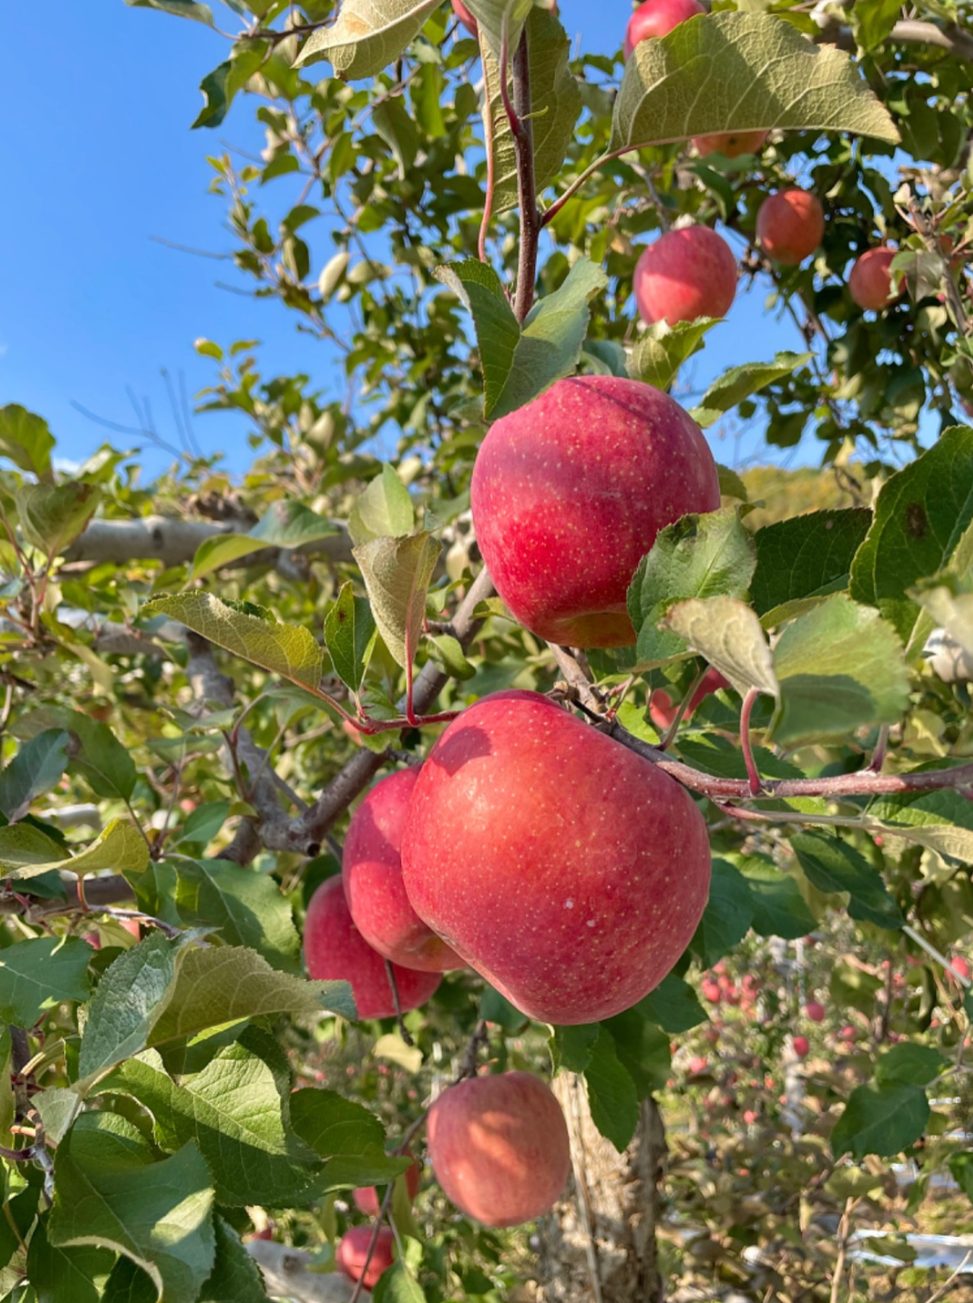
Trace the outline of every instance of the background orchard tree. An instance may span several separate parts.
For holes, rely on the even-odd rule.
[[[19,1303],[258,1303],[262,1299],[529,1300],[942,1298],[969,1289],[931,1235],[970,1236],[973,1174],[970,1116],[973,571],[973,356],[969,285],[973,37],[959,3],[752,4],[664,5],[663,33],[642,4],[616,60],[574,51],[553,4],[525,0],[228,1],[219,12],[195,0],[131,0],[226,32],[227,58],[204,80],[199,129],[254,112],[266,131],[260,162],[212,157],[242,271],[342,368],[341,399],[324,396],[320,375],[264,375],[255,342],[196,340],[215,372],[200,408],[241,412],[255,453],[245,476],[188,453],[154,484],[141,484],[133,455],[107,446],[67,477],[44,417],[12,403],[0,410],[2,1016],[0,1294]],[[611,865],[602,841],[572,860],[608,758],[632,779],[611,806],[610,838],[670,870],[645,931],[655,945],[677,916],[692,941],[654,990],[590,1013],[605,978],[565,948],[540,974],[508,908],[488,961],[478,950],[483,913],[501,919],[502,840],[514,826],[546,874],[558,859],[583,882]],[[677,501],[647,443],[644,493],[672,510],[646,522],[631,450],[607,476],[590,403],[568,418],[565,394],[620,394],[636,383],[663,427],[684,422],[667,390],[704,430],[758,427],[772,450],[808,447],[815,470],[708,468],[698,501]],[[477,856],[464,805],[416,778],[429,821],[402,832],[390,788],[431,752],[470,734],[508,688],[547,696],[501,699],[503,747],[533,746],[522,777],[496,770],[504,800]],[[805,340],[691,392],[694,363],[740,289],[736,274]],[[541,548],[504,557],[548,474],[577,548],[572,563]],[[502,1140],[529,1163],[501,1182],[467,1139],[485,1091],[506,1110]],[[688,903],[686,842],[654,817],[681,807],[713,852],[708,898]],[[433,855],[443,871],[487,874],[480,897],[416,887]],[[503,439],[526,428],[537,446],[526,493]],[[461,969],[428,929],[445,915],[469,960]],[[556,905],[540,872],[520,875],[531,912]],[[632,485],[604,517],[584,507],[620,479]],[[611,621],[581,619],[585,583],[611,608]],[[618,565],[630,523],[653,543]],[[524,994],[537,983],[558,989],[557,1024],[550,1006]],[[603,916],[631,944],[624,899]],[[863,1231],[883,1234],[877,1262],[863,1257]],[[509,574],[525,559],[530,574],[518,599]],[[634,945],[625,981],[648,961]],[[561,458],[577,430],[585,456]],[[534,721],[517,733],[511,700]],[[398,967],[423,950],[428,971]],[[558,745],[536,744],[554,718]]]

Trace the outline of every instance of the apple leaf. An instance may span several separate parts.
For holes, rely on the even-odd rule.
[[[204,1286],[198,1303],[269,1303],[260,1271],[235,1230],[221,1216],[214,1216],[216,1244],[215,1262],[212,1273]]]
[[[0,1020],[20,1026],[31,1027],[44,1009],[48,1009],[63,1001],[84,1001],[88,994],[87,968],[93,953],[92,948],[80,938],[65,937],[26,939],[0,950]]]
[[[895,1156],[911,1145],[922,1136],[930,1116],[930,1108],[926,1094],[921,1087],[905,1082],[880,1086],[863,1085],[853,1091],[831,1135],[832,1150],[836,1157],[848,1152],[858,1162],[870,1153],[884,1158]]]
[[[671,386],[682,364],[702,348],[705,335],[723,320],[719,318],[701,317],[693,321],[670,325],[667,321],[654,322],[639,336],[628,357],[627,369],[629,377],[665,390]]]
[[[125,801],[131,797],[136,782],[136,768],[131,752],[117,739],[106,724],[91,718],[81,711],[52,706],[42,706],[21,719],[17,727],[18,736],[25,738],[35,737],[47,729],[62,729],[71,735],[68,770],[81,775],[97,796]]]
[[[592,1119],[600,1133],[606,1137],[620,1153],[626,1149],[638,1126],[639,1108],[635,1083],[630,1074],[619,1059],[614,1039],[607,1027],[601,1026],[584,1073]]]
[[[477,22],[478,30],[494,48],[498,48],[505,28],[511,51],[515,48],[524,25],[536,0],[474,0],[466,6]]]
[[[336,75],[347,80],[372,77],[397,59],[421,29],[428,16],[442,0],[343,0],[336,23],[310,33],[296,61],[298,66],[325,59],[331,62]]]
[[[932,1083],[948,1066],[948,1062],[940,1052],[931,1046],[902,1041],[882,1054],[876,1064],[876,1081],[880,1086],[899,1083],[926,1086]]]
[[[868,806],[869,816],[881,822],[884,832],[965,862],[973,860],[973,804],[960,790],[944,789],[937,791],[901,794],[879,797]]]
[[[778,353],[771,363],[750,363],[732,368],[711,384],[698,406],[689,412],[702,428],[707,428],[723,415],[751,396],[780,379],[789,376],[813,356],[809,353],[799,354],[787,351]]]
[[[968,655],[973,656],[973,569],[962,573],[947,571],[920,582],[909,594],[920,604],[937,626],[945,629],[947,633]]]
[[[15,879],[28,879],[51,871],[72,872],[79,877],[102,870],[110,870],[120,874],[141,872],[148,865],[149,857],[147,844],[141,832],[129,820],[115,819],[109,822],[94,842],[73,856],[66,855],[62,847],[31,825],[21,824],[0,828],[0,866],[5,876]]]
[[[47,1219],[39,1219],[30,1237],[26,1263],[27,1276],[38,1299],[44,1299],[46,1303],[104,1303],[102,1289],[115,1260],[112,1251],[92,1245],[69,1248],[52,1245],[47,1236]],[[155,1299],[154,1286],[150,1298]]]
[[[752,687],[770,696],[777,696],[778,688],[771,651],[757,616],[746,603],[734,597],[721,596],[681,601],[671,607],[663,618],[663,626],[692,650],[702,656],[728,679],[737,692],[744,696]]]
[[[904,918],[897,904],[888,891],[880,874],[858,850],[837,836],[814,832],[800,832],[791,836],[790,844],[806,877],[817,890],[826,893],[848,894],[850,916],[889,930],[898,930],[904,925]]]
[[[619,1061],[633,1081],[638,1099],[647,1099],[653,1092],[664,1089],[671,1074],[671,1054],[670,1035],[659,1026],[646,1008],[646,1002],[642,1001],[631,1008],[606,1020],[601,1026],[611,1033]]]
[[[51,455],[55,442],[47,422],[41,417],[16,404],[8,404],[0,408],[0,454],[14,463],[19,469],[36,474],[40,479],[51,480]]]
[[[664,37],[640,42],[628,62],[614,109],[612,148],[639,148],[708,134],[783,129],[846,132],[897,144],[900,136],[891,118],[849,56],[832,45],[815,44],[779,18],[753,13],[721,13],[683,21]]]
[[[291,549],[335,535],[338,531],[332,523],[298,502],[282,500],[273,504],[255,526],[247,533],[226,533],[204,540],[197,549],[192,565],[192,578],[198,580],[233,561],[268,548]]]
[[[189,18],[209,26],[213,27],[213,17],[209,6],[198,2],[198,0],[125,0],[125,3],[133,7],[141,7],[157,9],[174,16]]]
[[[691,944],[692,951],[698,955],[703,966],[709,967],[740,942],[751,927],[754,911],[749,885],[743,875],[728,861],[718,858],[713,860],[710,892],[707,905]]]
[[[28,541],[51,558],[60,556],[85,528],[98,505],[100,493],[96,486],[80,481],[71,481],[58,485],[27,485],[14,491],[19,523]]]
[[[973,1151],[963,1151],[952,1156],[949,1161],[949,1171],[966,1196],[973,1202]]]
[[[677,1034],[687,1031],[707,1020],[707,1016],[693,989],[685,980],[671,972],[657,987],[636,1006],[666,1033]]]
[[[325,615],[325,641],[335,671],[351,692],[357,692],[361,685],[367,665],[368,654],[376,626],[369,602],[355,595],[352,582],[347,580]]]
[[[0,773],[0,811],[9,822],[14,823],[23,817],[36,797],[50,790],[58,781],[68,765],[70,736],[63,730],[55,728],[42,731],[25,743]]]
[[[355,500],[349,519],[349,531],[354,543],[360,545],[374,539],[386,537],[398,538],[412,533],[415,525],[415,509],[407,488],[391,464],[383,463],[381,471]]]
[[[422,630],[427,592],[441,551],[439,542],[426,530],[403,538],[376,538],[355,548],[353,554],[362,572],[375,622],[389,652],[398,665],[408,668],[412,663]]]
[[[752,929],[760,936],[777,936],[788,940],[803,937],[814,929],[816,921],[802,895],[795,879],[781,872],[770,860],[760,856],[748,856],[740,862],[739,867],[748,884],[753,911]]]
[[[866,534],[872,518],[870,510],[861,508],[812,512],[766,526],[754,534],[757,562],[751,589],[752,605],[770,626],[791,614],[790,604],[823,597],[846,587],[855,554]]]
[[[291,1124],[298,1137],[327,1163],[320,1188],[329,1190],[389,1182],[406,1170],[411,1160],[386,1154],[386,1136],[381,1122],[365,1107],[326,1089],[304,1088],[291,1095],[289,1103]]]

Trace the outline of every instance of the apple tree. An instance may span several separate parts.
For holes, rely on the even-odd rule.
[[[256,340],[195,341],[215,371],[198,407],[237,413],[254,455],[242,476],[187,446],[164,475],[143,483],[135,454],[106,445],[67,475],[44,417],[12,402],[0,410],[0,713],[1,1297],[23,1303],[259,1303],[269,1297],[414,1303],[461,1300],[939,1298],[962,1284],[922,1249],[971,1224],[973,732],[973,325],[968,268],[973,232],[973,34],[956,2],[820,4],[645,0],[610,58],[575,49],[552,0],[225,0],[128,0],[221,30],[227,58],[203,80],[199,130],[254,113],[265,138],[259,159],[210,158],[243,283],[320,344],[321,372],[266,375]],[[792,347],[752,358],[693,393],[693,378],[745,289],[760,293]],[[763,439],[768,466],[719,465],[740,428]]]

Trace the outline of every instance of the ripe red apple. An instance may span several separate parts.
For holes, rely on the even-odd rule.
[[[469,31],[474,38],[477,37],[478,29],[476,20],[462,0],[452,0],[452,7],[454,12],[461,22]]]
[[[677,706],[665,689],[655,689],[649,696],[649,718],[660,734],[668,731],[676,717]],[[683,718],[688,720],[702,701],[708,696],[720,690],[731,686],[726,678],[715,668],[709,667],[689,701]]]
[[[901,280],[898,288],[893,288],[890,267],[898,251],[888,246],[882,246],[867,250],[855,261],[849,277],[848,286],[852,299],[861,309],[879,311],[888,305],[901,291]]]
[[[545,1083],[531,1074],[517,1071],[471,1078],[447,1089],[432,1105],[427,1120],[428,1155],[435,1175],[447,1197],[467,1215],[488,1226],[505,1227],[527,1222],[549,1211],[563,1190],[570,1171],[570,1143],[561,1106]]]
[[[662,37],[687,19],[706,12],[696,0],[644,0],[631,15],[627,26],[624,44],[624,57],[628,59],[636,45],[644,39]]]
[[[810,1051],[810,1044],[807,1038],[802,1035],[792,1037],[791,1045],[798,1058],[802,1059],[806,1058]]]
[[[738,276],[737,265],[732,251],[724,239],[706,226],[694,225],[668,231],[644,250],[637,263],[634,276],[634,292],[641,317],[648,324],[665,320],[671,325],[704,317],[724,317],[735,297]]]
[[[950,962],[950,968],[952,972],[962,979],[969,981],[971,978],[971,966],[964,956],[954,956]]]
[[[383,957],[366,942],[354,924],[346,902],[341,878],[336,876],[326,880],[314,893],[307,910],[304,935],[304,955],[309,976],[316,980],[345,980],[351,984],[359,1018],[381,1018],[393,1016],[395,1012],[393,994]],[[438,973],[420,972],[395,964],[393,968],[401,1009],[405,1011],[421,1006],[435,991],[441,979]]]
[[[708,1060],[702,1056],[695,1056],[689,1060],[688,1067],[689,1074],[697,1075],[706,1071],[708,1067]]]
[[[349,826],[343,850],[342,873],[345,896],[354,923],[367,943],[384,957],[407,968],[440,973],[464,964],[422,921],[411,906],[402,879],[400,851],[401,835],[408,805],[419,770],[405,769],[387,776],[374,786],[357,808]]]
[[[373,1186],[359,1188],[353,1191],[353,1200],[358,1209],[366,1215],[377,1216],[379,1211],[380,1205],[377,1188]],[[410,1200],[414,1200],[419,1189],[421,1176],[421,1169],[418,1161],[414,1161],[404,1174],[406,1190]]]
[[[373,1226],[351,1226],[341,1238],[336,1251],[336,1263],[353,1282],[357,1282],[364,1271],[364,1284],[367,1289],[373,1289],[381,1276],[393,1264],[395,1241],[393,1231],[387,1226],[380,1227],[374,1251],[366,1269],[365,1264],[374,1230]]]
[[[693,136],[692,142],[700,156],[704,157],[717,152],[728,158],[734,158],[757,152],[770,134],[766,131],[752,131],[718,133],[702,136]]]
[[[764,252],[773,260],[784,265],[796,265],[819,247],[824,233],[824,216],[821,204],[814,194],[797,188],[789,188],[766,198],[761,205],[757,215],[756,228],[757,239]]]
[[[723,992],[719,984],[711,979],[702,981],[700,989],[703,996],[709,1003],[718,1004],[722,1001]]]
[[[639,382],[608,376],[585,376],[561,380],[535,400],[493,424],[480,448],[471,480],[472,510],[479,546],[498,591],[515,618],[540,637],[562,645],[606,647],[633,643],[635,635],[626,607],[626,591],[641,558],[650,548],[659,530],[687,513],[714,511],[721,501],[715,461],[698,427],[676,402],[658,390]]]
[[[838,1033],[838,1039],[849,1044],[854,1042],[857,1038],[857,1030],[851,1025],[845,1025]]]
[[[824,1021],[826,1014],[826,1010],[823,1004],[817,1001],[811,1000],[806,1003],[805,1008],[805,1013],[809,1020],[815,1023],[820,1023]]]
[[[627,1009],[654,988],[672,968],[691,939],[706,903],[711,872],[706,824],[688,793],[660,770],[537,693],[512,691],[484,698],[451,723],[433,748],[415,784],[402,842],[403,875],[409,898],[422,919],[521,1011],[541,1021],[562,1024],[592,1023]]]

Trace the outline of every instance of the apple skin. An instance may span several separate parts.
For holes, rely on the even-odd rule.
[[[304,953],[308,975],[315,980],[344,980],[350,982],[359,1018],[374,1019],[395,1016],[395,1007],[384,958],[365,941],[353,922],[345,897],[341,876],[335,876],[326,880],[315,892],[308,906],[304,934]],[[421,972],[395,964],[394,971],[401,1009],[407,1011],[423,1005],[437,988],[442,977],[437,973]]]
[[[807,1057],[810,1051],[810,1044],[807,1038],[802,1035],[793,1036],[791,1042],[794,1052],[798,1058],[803,1059]]]
[[[510,691],[484,698],[447,726],[420,772],[407,818],[402,847],[404,881],[412,904],[432,929],[522,1012],[540,1021],[566,1025],[596,1022],[630,1008],[663,980],[690,942],[709,896],[710,855],[705,821],[686,791],[656,767],[535,692]]]
[[[626,606],[626,592],[640,560],[649,550],[659,530],[687,513],[714,511],[721,501],[715,461],[698,426],[672,398],[648,385],[618,377],[586,376],[561,380],[532,402],[494,423],[480,447],[471,482],[472,515],[481,552],[498,591],[514,617],[536,635],[564,646],[606,647],[632,644],[636,638]]]
[[[901,289],[893,288],[890,270],[891,263],[898,251],[888,246],[882,246],[867,250],[855,261],[849,277],[848,286],[851,297],[858,306],[864,310],[880,311],[896,298]]]
[[[965,957],[961,956],[954,956],[950,962],[950,968],[951,972],[960,978],[969,981],[973,972],[969,963]]]
[[[475,39],[478,34],[478,29],[476,20],[462,0],[452,0],[452,7],[456,16]]]
[[[428,1154],[435,1176],[447,1197],[466,1215],[488,1226],[509,1228],[548,1213],[565,1187],[571,1167],[569,1136],[561,1106],[543,1080],[526,1072],[514,1071],[470,1078],[447,1089],[432,1105],[427,1120]]]
[[[805,1006],[805,1013],[809,1020],[815,1023],[820,1023],[824,1021],[826,1014],[826,1010],[823,1004],[817,1001],[808,1001]]]
[[[770,133],[763,130],[720,133],[692,137],[692,142],[701,158],[717,152],[728,158],[735,158],[758,152]]]
[[[631,15],[627,26],[623,49],[625,60],[629,58],[636,45],[646,39],[664,36],[687,19],[706,12],[698,0],[644,0]]]
[[[649,696],[649,715],[652,723],[661,734],[666,733],[675,720],[677,705],[665,689],[655,689]],[[687,721],[702,701],[708,696],[722,689],[731,688],[729,682],[716,668],[710,667],[703,676],[696,690],[691,697],[683,717]]]
[[[402,881],[400,850],[401,834],[409,802],[419,770],[405,769],[386,776],[371,789],[352,816],[343,848],[342,875],[345,896],[353,922],[367,943],[384,957],[409,969],[441,973],[465,965],[422,921],[411,906]]]
[[[352,1195],[353,1200],[357,1208],[365,1215],[378,1216],[380,1205],[377,1188],[372,1186],[355,1189]],[[404,1174],[406,1189],[410,1201],[415,1199],[419,1189],[421,1177],[421,1170],[418,1161],[414,1161]]]
[[[336,1255],[337,1265],[353,1282],[357,1282],[362,1273],[373,1234],[372,1226],[354,1226],[347,1230],[338,1244]],[[364,1275],[364,1286],[369,1290],[373,1289],[381,1276],[393,1263],[395,1239],[391,1228],[384,1226],[379,1230],[375,1248]]]
[[[694,225],[669,230],[643,251],[636,265],[634,276],[634,291],[640,315],[647,324],[665,320],[671,325],[705,316],[719,318],[725,316],[733,302],[737,288],[738,272],[733,252],[723,238],[706,226]]]
[[[796,265],[820,246],[824,232],[824,214],[820,202],[814,194],[797,188],[789,188],[770,196],[763,201],[757,215],[756,226],[757,239],[763,251],[772,259],[782,265]]]

